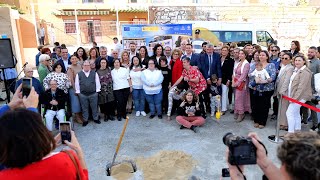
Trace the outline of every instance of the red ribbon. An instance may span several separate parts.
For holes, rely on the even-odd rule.
[[[282,97],[287,100],[295,103],[305,107],[314,111],[319,112],[320,112],[320,108],[317,108],[313,106],[303,103],[297,100],[283,95]]]

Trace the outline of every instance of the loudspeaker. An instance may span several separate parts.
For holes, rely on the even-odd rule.
[[[5,38],[1,39],[0,37],[0,69],[10,68],[14,68],[15,66],[13,53],[11,44],[11,40],[9,38]]]

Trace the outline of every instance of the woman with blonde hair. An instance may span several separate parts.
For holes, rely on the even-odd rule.
[[[289,81],[288,94],[289,97],[301,102],[304,103],[311,100],[312,96],[312,88],[311,83],[312,77],[312,73],[308,67],[308,62],[304,56],[300,54],[299,54],[294,57],[293,62],[294,60],[294,70],[291,76]],[[290,102],[289,106],[286,112],[286,114],[288,122],[288,133],[293,133],[301,130],[301,124],[300,107],[302,106],[296,103]]]
[[[172,58],[169,64],[170,64],[170,65],[172,72],[172,77],[171,84],[175,84],[176,81],[181,77],[183,69],[183,64],[180,58],[182,53],[181,50],[177,49],[174,49],[172,52]]]
[[[121,60],[120,58],[121,62],[122,67],[129,69],[130,65],[129,53],[127,51],[123,51],[121,54]]]

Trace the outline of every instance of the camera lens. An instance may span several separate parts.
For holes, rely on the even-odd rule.
[[[227,133],[223,136],[223,143],[227,146],[229,146],[230,142],[231,139],[233,139],[231,138],[235,136],[233,133],[229,132]]]

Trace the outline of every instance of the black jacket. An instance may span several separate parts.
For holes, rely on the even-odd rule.
[[[56,111],[61,109],[65,109],[65,104],[68,97],[67,94],[64,93],[64,91],[58,88],[57,89],[54,96],[53,95],[52,96],[51,89],[45,91],[42,97],[42,104],[46,105],[45,106],[45,109],[53,110]],[[58,105],[54,106],[50,104],[50,100],[51,102],[54,98],[57,102],[58,100]]]
[[[233,72],[234,66],[234,60],[228,56],[225,60],[221,68],[222,70],[222,84],[227,84],[225,83],[229,80],[231,84]]]

